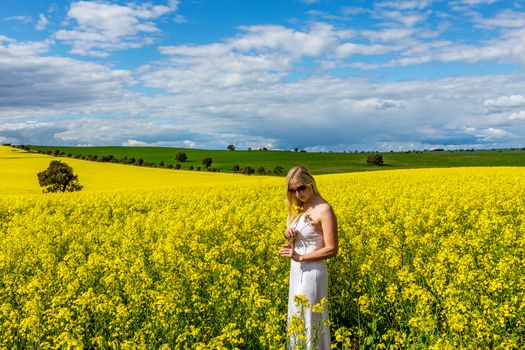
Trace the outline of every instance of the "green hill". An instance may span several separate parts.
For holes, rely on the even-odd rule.
[[[411,152],[386,152],[382,153],[385,165],[381,166],[370,165],[366,163],[367,153],[339,153],[305,152],[266,150],[237,150],[233,151],[156,147],[125,147],[121,146],[87,147],[37,146],[29,146],[35,150],[53,152],[57,150],[65,155],[89,157],[97,155],[97,159],[110,155],[117,159],[130,158],[141,159],[145,162],[170,166],[181,165],[181,169],[203,167],[201,160],[206,157],[211,157],[213,161],[211,167],[224,172],[231,172],[233,167],[237,165],[242,169],[249,166],[256,170],[262,166],[267,172],[273,172],[276,166],[281,166],[284,174],[290,167],[300,164],[307,166],[314,174],[320,174],[398,169],[414,168],[476,166],[525,166],[525,151],[520,149],[485,150],[475,151],[433,151]],[[187,162],[178,162],[175,157],[178,152],[185,152],[187,156]]]

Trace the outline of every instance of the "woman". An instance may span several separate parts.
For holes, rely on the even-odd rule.
[[[280,256],[289,257],[291,261],[289,289],[288,316],[288,325],[292,333],[289,339],[289,348],[296,348],[296,345],[306,345],[306,349],[315,349],[326,350],[330,349],[330,337],[329,328],[326,323],[328,319],[327,307],[323,305],[322,312],[316,308],[312,309],[313,305],[320,304],[322,299],[327,297],[328,277],[325,259],[335,256],[338,251],[338,237],[336,217],[331,207],[320,195],[313,177],[305,166],[291,168],[287,175],[287,205],[288,209],[287,228],[285,235],[288,242],[279,252]],[[295,330],[291,327],[294,321],[304,319],[304,332]]]

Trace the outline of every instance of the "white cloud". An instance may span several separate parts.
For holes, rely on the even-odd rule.
[[[416,13],[414,12],[410,13],[398,11],[383,11],[380,16],[386,19],[392,20],[405,26],[406,27],[413,27],[420,22],[422,22],[427,19],[428,14],[424,13]]]
[[[415,29],[407,28],[390,28],[392,29],[379,30],[375,31],[369,30],[363,30],[361,33],[362,36],[368,39],[373,42],[380,42],[399,41],[407,39],[412,37],[416,33]]]
[[[176,14],[174,20],[175,23],[180,24],[187,23],[188,21],[188,19],[186,17],[179,14]]]
[[[168,0],[168,5],[167,5],[172,11],[176,11],[178,8],[180,1],[181,0]]]
[[[510,113],[509,120],[525,120],[525,110],[517,112],[515,112],[511,114]]]
[[[14,42],[15,40],[3,35],[0,35],[0,43],[3,42]]]
[[[339,57],[344,57],[354,55],[381,55],[389,53],[396,50],[394,47],[384,45],[376,44],[370,45],[350,43],[345,43],[336,48],[336,55]]]
[[[343,7],[341,10],[342,14],[346,16],[351,16],[358,15],[371,12],[371,10],[362,7],[358,7],[348,6],[347,7]]]
[[[347,57],[354,54],[373,55],[391,55],[384,61],[379,60],[372,63],[367,59],[353,61],[349,66],[361,69],[373,69],[389,67],[403,67],[425,63],[438,62],[456,62],[471,63],[485,61],[490,62],[525,63],[525,21],[522,12],[507,9],[497,13],[491,18],[482,18],[476,13],[471,11],[468,17],[481,30],[486,29],[501,28],[502,32],[486,35],[487,39],[479,43],[473,43],[439,39],[450,30],[451,23],[431,29],[428,25],[429,16],[438,15],[435,11],[428,9],[432,2],[402,1],[385,1],[376,3],[373,15],[385,29],[366,29],[358,31],[356,37],[360,39],[349,43],[342,43],[337,50],[338,57]],[[465,1],[454,2],[453,6],[474,6],[491,3],[491,1]],[[449,21],[457,21],[457,18],[450,17]],[[383,46],[373,46],[379,44]]]
[[[240,134],[239,139],[257,136],[273,139],[272,143],[281,149],[302,143],[302,135],[308,134],[312,144],[339,144],[349,140],[356,144],[370,142],[386,142],[390,144],[407,140],[426,145],[465,145],[481,147],[487,143],[505,141],[505,137],[512,137],[512,133],[504,128],[495,126],[489,116],[484,117],[483,107],[477,96],[485,94],[492,97],[492,88],[515,89],[519,84],[513,84],[508,76],[447,79],[430,82],[418,81],[390,84],[374,84],[364,81],[321,78],[304,80],[292,84],[270,83],[261,86],[251,85],[222,90],[220,94],[214,94],[211,86],[199,84],[190,90],[179,90],[176,99],[172,104],[176,109],[171,108],[160,113],[166,117],[184,114],[180,109],[183,105],[196,117],[192,124],[197,120],[213,120],[210,125],[198,124],[198,129],[204,132],[226,133],[233,128]],[[289,130],[295,130],[297,124],[301,125],[301,133],[290,134]],[[464,124],[473,126],[477,132],[466,132]],[[424,133],[418,132],[427,124],[434,125]],[[200,91],[199,97],[193,98],[193,91]],[[169,73],[169,68],[163,67],[163,74]],[[329,134],[330,142],[325,141]]]
[[[491,4],[496,2],[499,0],[458,0],[454,1],[451,1],[451,4],[456,5],[461,5],[476,6],[480,5]]]
[[[509,63],[520,63],[525,65],[525,29],[523,30],[511,30],[507,31],[499,38],[488,41],[478,46],[472,45],[451,45],[439,51],[435,51],[434,59],[438,61],[447,62],[459,61],[464,62],[495,61],[505,61]]]
[[[395,150],[444,146],[450,148],[491,147],[515,142],[517,135],[525,132],[525,127],[507,120],[506,125],[500,125],[484,112],[483,101],[499,99],[493,91],[505,92],[507,97],[524,83],[525,77],[499,76],[479,76],[425,81],[412,81],[401,83],[372,83],[363,79],[311,78],[292,83],[270,82],[259,85],[251,83],[225,88],[211,85],[197,77],[188,90],[178,89],[177,93],[154,96],[126,95],[123,91],[113,94],[109,100],[101,96],[92,96],[85,107],[77,108],[42,106],[34,106],[30,115],[40,120],[37,126],[20,122],[10,129],[0,129],[0,137],[16,139],[21,143],[27,143],[37,129],[42,130],[37,139],[56,144],[131,144],[135,142],[150,145],[181,146],[191,140],[193,147],[224,148],[229,142],[241,147],[259,147],[264,144],[283,149],[316,145],[326,150],[377,147]],[[42,114],[34,113],[41,108],[49,113],[53,110],[78,116],[65,118],[47,118]],[[163,66],[161,72],[168,75],[172,68]],[[152,66],[145,74],[151,74],[160,67]],[[0,107],[0,118],[9,112]],[[102,117],[89,117],[89,113],[96,113]],[[487,97],[479,102],[479,96]]]
[[[346,37],[348,33],[340,33],[334,30],[331,26],[315,23],[306,31],[298,31],[279,26],[264,26],[242,27],[242,34],[223,42],[199,46],[195,45],[191,46],[185,45],[160,47],[160,52],[171,57],[170,59],[154,69],[145,68],[143,82],[149,86],[168,89],[173,92],[193,89],[193,81],[198,80],[203,82],[203,86],[209,88],[225,88],[242,85],[275,83],[291,72],[295,64],[299,62],[305,56],[317,57],[333,54],[339,44],[339,37]],[[340,55],[349,54],[350,47],[341,49]],[[379,50],[379,46],[368,48],[361,48],[361,50]]]
[[[6,38],[4,41],[10,43],[6,46],[0,45],[0,59],[3,57],[23,57],[32,56],[47,52],[50,46],[53,42],[49,40],[42,42],[17,42]],[[0,43],[3,42],[0,39]]]
[[[174,57],[164,65],[144,70],[143,82],[148,86],[166,89],[173,92],[193,91],[199,93],[196,89],[223,88],[271,82],[277,82],[283,75],[290,62],[287,58],[271,54],[265,55],[246,55],[230,53],[216,56],[208,56]],[[166,52],[173,51],[166,48]],[[195,54],[197,50],[190,50]],[[200,84],[195,84],[196,80]]]
[[[30,23],[34,20],[29,16],[9,16],[11,17],[7,17],[3,20],[10,21],[18,21],[24,23]]]
[[[473,22],[483,27],[492,28],[525,28],[525,12],[518,12],[510,10],[505,10],[498,13],[495,17],[491,18],[475,18]]]
[[[488,45],[483,47],[454,45],[447,48],[435,55],[435,59],[439,61],[446,62],[460,61],[465,62],[473,62],[497,59],[508,55],[508,50],[504,47],[500,45],[496,45],[492,46]]]
[[[169,55],[178,56],[176,55],[185,56],[196,56],[194,57],[203,56],[221,56],[226,55],[230,53],[231,48],[224,44],[216,43],[218,44],[213,44],[197,46],[198,45],[190,46],[186,45],[174,46],[162,46],[158,48],[162,54]]]
[[[422,42],[410,37],[410,33],[406,33],[405,39],[401,40],[395,44],[390,44],[390,50],[399,54],[385,63],[378,63],[370,64],[359,62],[355,62],[351,65],[356,68],[367,69],[376,69],[382,67],[404,67],[419,64],[433,62],[457,62],[470,63],[486,61],[499,62],[520,63],[525,66],[525,30],[513,30],[507,32],[499,38],[476,45],[468,45],[445,41],[440,40],[427,42]],[[371,33],[366,33],[373,41],[380,32],[373,32]],[[345,49],[345,43],[337,51],[344,53]],[[366,54],[366,50],[367,46],[362,46],[363,50],[362,54]],[[372,45],[369,52],[373,54]],[[351,44],[347,49],[352,49]],[[377,54],[382,53],[378,49]],[[385,46],[385,51],[389,46]]]
[[[0,87],[0,112],[10,108],[41,108],[53,108],[61,106],[76,106],[77,108],[94,100],[101,101],[110,101],[114,96],[123,94],[124,88],[131,80],[131,73],[121,70],[113,70],[99,64],[74,60],[62,57],[41,57],[40,54],[47,52],[52,41],[38,42],[20,42],[7,41],[7,45],[0,45],[0,76],[2,76],[2,83]]]
[[[45,30],[49,23],[48,19],[43,14],[39,14],[39,20],[36,27],[36,30],[40,31]]]
[[[407,10],[424,9],[430,6],[433,0],[412,0],[414,1],[406,0],[400,0],[398,1],[378,1],[375,5],[380,8],[391,8],[401,10]]]
[[[144,142],[131,139],[128,139],[126,142],[122,143],[122,146],[148,146],[148,144]]]
[[[10,123],[8,122],[0,123],[0,138],[5,139],[14,144],[53,144],[58,145],[60,144],[55,137],[55,134],[66,129],[62,127],[56,126],[46,122],[29,122]]]
[[[315,4],[320,2],[323,0],[297,0],[306,4]]]
[[[497,141],[503,139],[511,139],[515,137],[512,133],[508,131],[503,129],[490,127],[491,128],[482,129],[470,128],[466,129],[467,132],[475,135],[479,139],[485,142]]]
[[[521,95],[510,95],[508,96],[501,96],[495,99],[489,99],[484,101],[483,105],[487,107],[516,107],[525,106],[525,96]]]
[[[242,35],[229,41],[227,45],[242,51],[257,50],[261,51],[268,50],[274,50],[287,52],[297,57],[305,55],[314,57],[319,56],[325,53],[336,45],[338,41],[338,34],[331,25],[320,23],[314,23],[308,32],[297,31],[283,27],[271,25],[262,26],[240,27],[244,32]]]
[[[404,104],[402,101],[390,100],[378,100],[375,104],[375,109],[378,110],[387,110],[404,108]]]
[[[17,140],[18,139],[6,137],[0,136],[0,143],[5,144],[10,144],[12,143],[16,144]]]
[[[110,51],[141,47],[151,43],[151,34],[159,31],[155,24],[151,21],[176,10],[179,1],[171,1],[166,5],[154,5],[147,3],[141,4],[129,4],[125,6],[103,2],[94,2],[81,1],[72,3],[68,12],[68,17],[76,22],[76,26],[71,30],[60,30],[55,33],[55,37],[72,45],[72,52],[80,55],[104,57],[108,55]]]

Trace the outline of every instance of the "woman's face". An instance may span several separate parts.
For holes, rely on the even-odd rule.
[[[303,203],[311,198],[312,194],[312,192],[311,187],[303,184],[297,181],[292,180],[288,185],[288,191],[299,200],[299,201]]]

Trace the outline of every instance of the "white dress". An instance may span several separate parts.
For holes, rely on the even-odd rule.
[[[321,313],[311,311],[312,306],[319,303],[322,298],[327,298],[328,280],[327,266],[325,260],[310,262],[298,262],[291,260],[288,309],[288,326],[293,325],[292,317],[304,319],[304,332],[302,337],[297,333],[292,334],[289,338],[288,348],[295,349],[298,344],[300,348],[326,350],[330,350],[330,336],[329,327],[325,324],[328,320],[328,311],[326,305]],[[324,241],[323,236],[315,231],[311,224],[308,223],[305,215],[301,215],[292,222],[292,227],[299,231],[295,239],[295,250],[298,254],[303,255],[324,247]],[[295,296],[303,294],[309,302],[309,307],[307,308],[295,305],[294,300]]]

